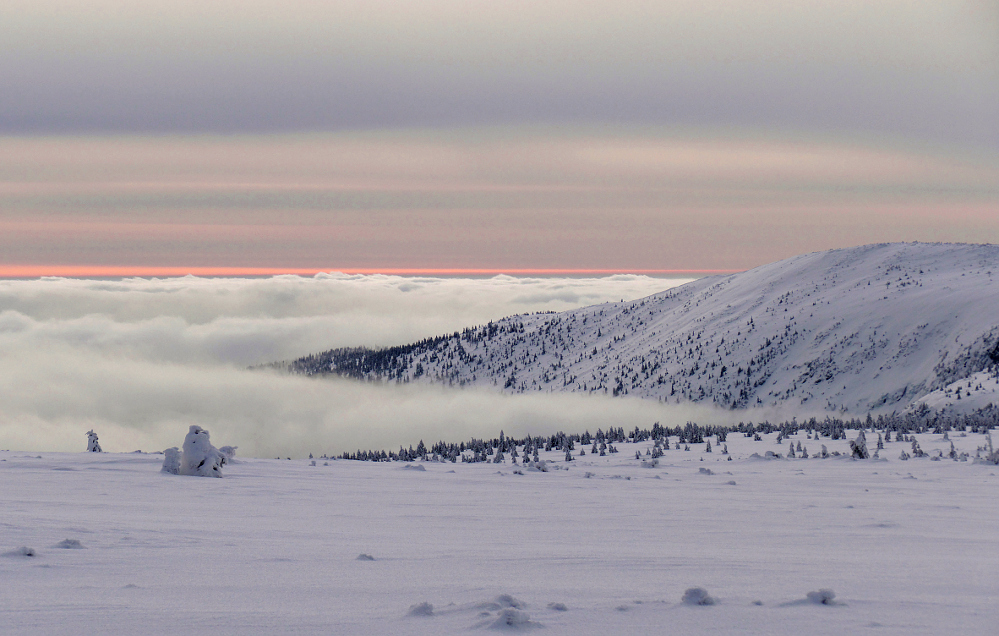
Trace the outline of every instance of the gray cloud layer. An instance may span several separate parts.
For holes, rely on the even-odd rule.
[[[811,131],[854,131],[998,147],[999,11],[992,2],[822,0],[737,3],[721,0],[656,3],[634,0],[610,3],[557,0],[472,4],[450,0],[316,3],[310,0],[230,2],[150,2],[139,5],[112,0],[77,3],[60,0],[12,0],[0,14],[0,129],[10,132],[139,131],[255,131],[572,121],[623,122],[677,125],[773,127]]]

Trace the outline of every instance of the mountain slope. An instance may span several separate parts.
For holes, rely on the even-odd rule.
[[[678,402],[711,402],[728,408],[767,405],[856,413],[901,409],[929,392],[999,363],[999,282],[999,246],[915,243],[874,245],[807,254],[732,275],[708,277],[640,300],[599,305],[556,314],[521,315],[406,346],[377,350],[334,350],[290,362],[290,371],[312,375],[333,373],[363,379],[487,386],[510,392],[545,391],[597,392]]]

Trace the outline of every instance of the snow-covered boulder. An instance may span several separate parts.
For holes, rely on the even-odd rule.
[[[87,452],[94,452],[98,453],[103,452],[99,443],[97,434],[92,430],[87,432],[88,443]]]

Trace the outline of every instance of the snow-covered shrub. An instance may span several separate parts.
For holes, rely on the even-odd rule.
[[[180,450],[176,447],[165,449],[164,454],[164,459],[161,471],[165,473],[179,475],[181,466],[181,457]]]
[[[235,457],[236,451],[239,448],[236,446],[231,446],[227,445],[222,447],[218,449],[226,459],[230,464]],[[310,456],[311,459],[311,453]]]
[[[850,441],[851,454],[854,459],[869,459],[869,455],[866,443],[865,431],[861,430],[856,439]]]
[[[527,605],[525,603],[509,594],[502,594],[496,597],[496,603],[502,607],[509,607],[519,609],[524,609]]]
[[[409,616],[434,616],[434,610],[433,605],[428,602],[422,602],[417,604],[411,605],[407,614]]]
[[[222,477],[221,468],[226,464],[226,457],[218,449],[211,445],[209,432],[197,425],[192,425],[183,443],[183,455],[181,465],[181,472],[186,475],[210,477]]]
[[[227,454],[211,445],[209,432],[197,425],[192,425],[184,441],[181,452],[175,447],[164,450],[162,472],[192,476],[215,477],[222,477],[221,468],[227,463]],[[228,453],[234,454],[236,447],[225,447]]]
[[[807,593],[806,597],[811,603],[826,605],[835,605],[834,599],[836,595],[831,589],[820,589],[820,590]]]
[[[93,452],[99,453],[103,451],[102,450],[99,443],[97,434],[93,430],[89,430],[86,434],[88,438],[88,443],[87,452]]]
[[[530,615],[523,611],[512,607],[501,609],[497,618],[489,625],[490,629],[512,629],[517,630],[535,626],[530,620]]]
[[[682,603],[689,605],[698,605],[702,606],[713,605],[716,603],[715,599],[709,595],[705,588],[695,587],[686,590],[682,598]]]
[[[999,450],[994,448],[991,433],[986,433],[987,448],[985,449],[986,453],[985,457],[975,461],[982,461],[986,463],[999,465]]]

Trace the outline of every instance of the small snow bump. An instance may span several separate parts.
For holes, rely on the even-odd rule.
[[[55,548],[70,549],[86,549],[79,540],[75,539],[70,539],[68,538],[63,540],[56,544]]]
[[[369,554],[361,553],[356,558],[356,560],[361,561],[375,561],[375,558]]]

